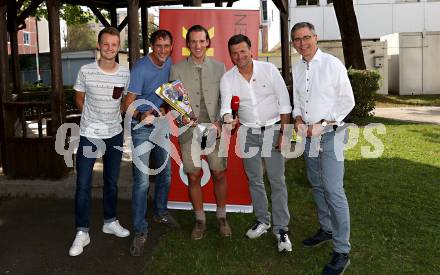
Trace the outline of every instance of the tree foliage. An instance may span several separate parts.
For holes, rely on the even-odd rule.
[[[64,20],[68,26],[83,24],[92,21],[98,22],[98,20],[88,8],[82,6],[76,5],[62,4],[60,10],[60,18]],[[48,14],[46,4],[46,2],[42,2],[39,6],[31,15],[37,18],[43,18],[48,19]],[[32,0],[24,0],[23,4],[20,8],[21,12],[25,9],[31,4]],[[100,10],[103,15],[108,17],[108,13],[106,11]]]
[[[94,49],[96,46],[96,42],[97,40],[95,30],[91,29],[88,23],[82,24],[68,25],[67,30],[66,45],[65,50],[73,51],[78,50],[83,50]]]

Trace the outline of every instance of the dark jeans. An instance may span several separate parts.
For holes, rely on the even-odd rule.
[[[117,183],[119,176],[123,142],[123,131],[121,133],[111,138],[105,139],[97,139],[80,136],[80,140],[76,158],[76,164],[77,176],[75,200],[75,222],[77,230],[79,230],[87,232],[90,225],[91,192],[93,168],[96,158],[102,155],[103,165],[103,179],[104,183],[103,192],[104,222],[107,223],[116,220],[117,196],[118,190]],[[105,143],[105,149],[103,145]],[[101,146],[96,145],[101,144]]]

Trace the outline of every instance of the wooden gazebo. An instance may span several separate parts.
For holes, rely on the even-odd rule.
[[[89,7],[104,26],[113,26],[121,30],[128,25],[129,58],[130,64],[134,63],[140,56],[138,36],[139,30],[139,9],[141,9],[142,35],[144,53],[148,53],[147,22],[147,8],[153,6],[176,5],[182,4],[186,6],[199,6],[203,3],[215,3],[217,7],[225,6],[231,7],[236,0],[114,0],[35,0],[24,10],[20,12],[23,0],[0,0],[0,148],[1,162],[4,174],[13,178],[59,178],[65,175],[67,170],[63,157],[55,152],[55,135],[58,128],[74,110],[66,110],[65,93],[62,80],[60,29],[59,9],[61,4],[65,3]],[[17,33],[25,25],[25,19],[45,1],[48,12],[51,76],[51,92],[31,93],[23,92],[21,85]],[[273,0],[281,15],[282,72],[284,78],[289,85],[291,80],[290,71],[288,16],[288,0]],[[34,120],[38,122],[38,135],[34,137],[28,137],[26,120]],[[118,26],[116,8],[127,8],[127,16]],[[8,47],[7,34],[9,32],[11,52],[11,66],[8,61]],[[99,9],[106,9],[110,15],[110,22],[102,15]],[[46,132],[43,131],[43,119],[47,120]],[[17,134],[17,123],[22,130]]]

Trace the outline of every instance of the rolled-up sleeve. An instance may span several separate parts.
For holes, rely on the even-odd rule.
[[[282,114],[290,114],[292,110],[292,108],[290,103],[290,99],[287,88],[285,84],[284,80],[278,70],[273,64],[271,67],[271,72],[275,93],[278,93],[277,94],[279,106],[279,113]]]

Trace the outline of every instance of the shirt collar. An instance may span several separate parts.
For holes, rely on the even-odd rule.
[[[312,59],[309,63],[316,61],[321,61],[323,57],[323,55],[322,51],[318,48],[315,54]],[[307,63],[307,61],[306,61],[303,59],[302,58],[303,63]]]
[[[201,67],[205,65],[209,62],[209,59],[206,55],[202,63],[200,64],[195,63],[192,57],[191,56],[191,55],[187,57],[187,62],[188,62],[194,66],[198,66]]]

